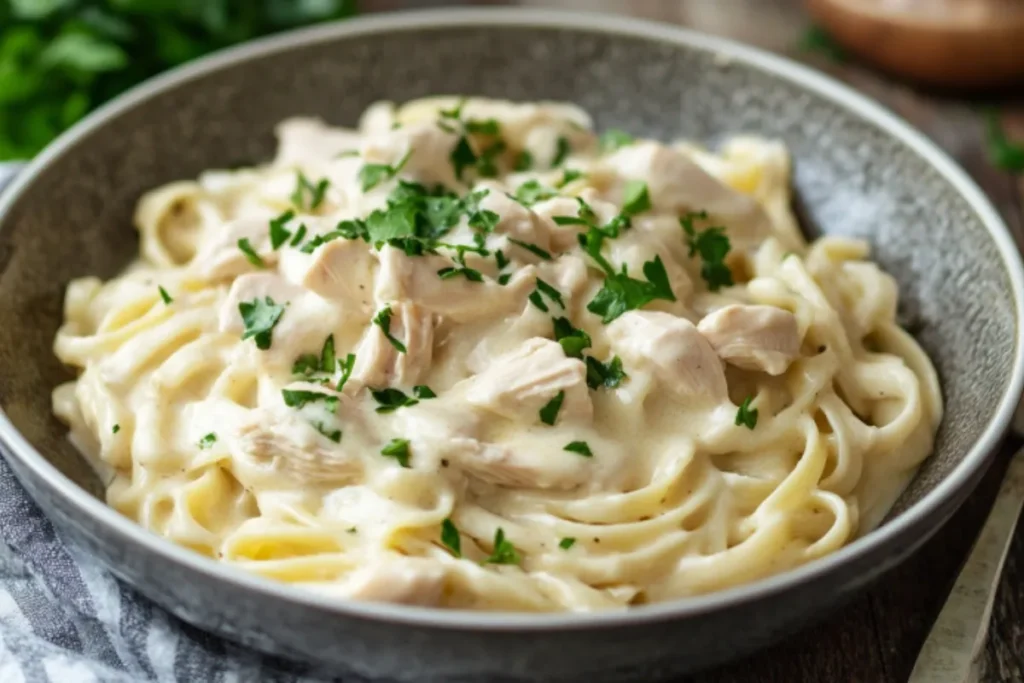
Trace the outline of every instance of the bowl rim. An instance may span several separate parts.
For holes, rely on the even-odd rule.
[[[1010,424],[1024,384],[1024,336],[1020,333],[1024,312],[1024,269],[1020,254],[1003,220],[977,185],[943,150],[880,104],[819,71],[761,49],[678,26],[606,13],[532,8],[441,8],[373,15],[286,32],[223,50],[143,82],[97,109],[54,141],[19,174],[0,196],[0,224],[30,184],[81,139],[106,124],[107,120],[183,83],[248,60],[310,45],[375,34],[453,28],[510,26],[602,34],[690,48],[779,77],[836,104],[898,139],[935,169],[964,198],[987,229],[999,251],[1010,282],[1016,317],[1015,359],[1010,382],[982,434],[957,466],[921,499],[887,523],[830,554],[789,571],[713,593],[635,607],[624,611],[549,613],[485,612],[405,606],[330,598],[214,560],[177,545],[127,519],[64,475],[32,446],[0,408],[0,437],[11,455],[91,523],[162,560],[197,573],[209,581],[226,582],[261,597],[283,600],[305,607],[347,617],[453,630],[540,631],[626,627],[668,619],[693,617],[782,594],[803,583],[822,578],[846,565],[880,550],[953,500],[986,464]]]

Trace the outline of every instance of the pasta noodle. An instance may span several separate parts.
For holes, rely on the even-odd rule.
[[[109,283],[88,276],[70,283],[54,353],[80,374],[53,392],[54,410],[108,484],[108,504],[156,534],[222,562],[331,596],[466,609],[539,611],[613,609],[718,590],[787,570],[828,554],[879,523],[933,443],[943,407],[937,377],[923,350],[896,324],[896,282],[869,261],[866,243],[831,236],[806,244],[790,209],[790,160],[781,143],[736,136],[715,153],[688,143],[664,144],[613,131],[597,136],[586,113],[568,104],[432,98],[401,105],[376,104],[352,131],[297,117],[280,124],[278,155],[264,167],[209,173],[151,191],[138,205],[141,258]]]

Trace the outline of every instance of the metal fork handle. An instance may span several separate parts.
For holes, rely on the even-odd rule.
[[[964,683],[971,679],[973,663],[984,647],[1001,574],[1024,503],[1024,448],[1014,455],[993,506],[977,540],[919,654],[908,683]]]

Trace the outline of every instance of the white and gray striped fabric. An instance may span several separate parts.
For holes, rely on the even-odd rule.
[[[65,544],[43,513],[19,484],[6,461],[0,458],[0,683],[307,683],[342,682],[326,672],[272,658],[221,640],[179,621],[104,570],[98,562],[73,546]],[[0,191],[17,167],[0,163]],[[346,676],[343,683],[358,683],[358,679]]]

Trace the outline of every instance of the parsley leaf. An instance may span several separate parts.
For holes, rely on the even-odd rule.
[[[120,425],[115,423],[112,427],[112,432],[113,434],[117,434],[120,430]]]
[[[330,430],[323,422],[312,422],[313,425],[321,435],[336,443],[339,443],[342,437],[342,431],[339,429]]]
[[[303,222],[299,227],[294,236],[288,246],[296,247],[300,244],[305,237],[307,233],[307,227]]]
[[[647,184],[643,181],[637,180],[631,180],[626,183],[624,188],[622,212],[629,217],[650,210],[652,206],[649,196]]]
[[[659,255],[654,260],[646,262],[642,268],[647,281],[630,278],[624,268],[622,272],[610,275],[606,278],[602,287],[587,306],[588,311],[602,316],[602,322],[606,324],[611,322],[627,311],[638,309],[656,299],[675,301],[675,296],[672,292],[664,266]]]
[[[320,367],[320,360],[316,354],[309,353],[300,355],[293,364],[292,371],[293,375],[308,377],[312,375],[318,371]]]
[[[563,317],[553,318],[553,323],[555,340],[561,345],[566,356],[574,358],[583,358],[583,350],[591,346],[592,341],[589,335],[582,329],[575,328],[567,318]]]
[[[583,441],[572,441],[564,447],[563,451],[574,453],[586,457],[592,457],[593,454],[588,444]]]
[[[344,360],[338,360],[338,366],[341,371],[341,377],[335,388],[336,391],[340,393],[349,379],[353,371],[354,365],[356,358],[355,354],[348,353]]]
[[[327,189],[330,183],[326,178],[322,178],[315,185],[299,170],[296,177],[296,186],[290,198],[293,205],[300,209],[315,210],[323,201]]]
[[[1015,143],[1008,139],[1000,123],[997,112],[989,110],[985,115],[988,155],[992,164],[1003,170],[1013,172],[1024,172],[1024,143]]]
[[[569,550],[576,542],[576,538],[570,537],[564,537],[559,543],[559,547],[564,550]]]
[[[617,388],[628,376],[623,370],[621,359],[616,355],[608,363],[603,363],[588,355],[585,359],[588,386],[593,389],[604,388]]]
[[[335,350],[333,334],[329,334],[323,345],[320,356],[320,370],[330,373],[333,373],[335,369]]]
[[[513,244],[529,251],[543,260],[552,260],[552,257],[550,253],[536,245],[531,243],[524,242],[520,240],[512,238],[508,238],[508,241]]]
[[[404,344],[390,333],[390,325],[392,317],[392,311],[390,306],[384,306],[372,320],[372,323],[378,325],[384,335],[396,350],[404,354],[407,350]]]
[[[745,426],[753,431],[757,423],[758,415],[758,408],[751,408],[752,396],[747,396],[743,401],[739,407],[735,419],[735,426]]]
[[[402,468],[410,468],[409,459],[410,455],[409,448],[410,443],[408,439],[394,438],[382,448],[381,453],[382,455],[395,458]]]
[[[490,118],[491,119],[477,120],[473,119],[467,120],[464,124],[466,132],[470,133],[488,135],[500,135],[500,124],[496,119]]]
[[[518,187],[515,192],[513,198],[521,204],[528,207],[540,201],[557,196],[555,191],[545,187],[536,180],[529,180]]]
[[[381,164],[365,164],[360,170],[358,177],[360,181],[362,191],[367,192],[382,182],[394,178],[406,164],[412,153],[411,148],[395,165]]]
[[[290,390],[286,389],[281,391],[284,402],[288,407],[301,408],[310,403],[323,401],[328,409],[332,412],[336,409],[338,402],[338,397],[326,393],[306,390]]]
[[[568,139],[564,136],[559,136],[557,140],[555,154],[552,160],[551,165],[552,168],[562,165],[571,152],[571,147]]]
[[[419,400],[408,396],[400,390],[395,388],[387,388],[379,390],[370,390],[371,395],[379,405],[376,409],[376,413],[390,413],[402,407],[409,407],[418,404]]]
[[[730,242],[722,227],[711,227],[700,231],[696,230],[693,224],[695,219],[707,219],[707,212],[689,213],[678,220],[686,234],[690,256],[699,255],[702,261],[701,275],[707,284],[710,291],[715,291],[724,286],[729,286],[733,284],[732,273],[724,261],[730,250]]]
[[[285,226],[295,215],[293,211],[289,210],[270,221],[269,226],[269,231],[272,248],[275,250],[279,249],[291,236],[291,232],[287,230]]]
[[[542,301],[541,294],[545,295],[552,301],[556,303],[563,309],[565,309],[565,304],[561,294],[558,290],[538,277],[535,280],[535,291],[529,296],[529,300],[542,311],[547,312],[548,308]]]
[[[450,153],[449,159],[454,169],[456,178],[461,181],[463,177],[464,170],[468,167],[475,165],[478,157],[470,145],[467,136],[460,136],[455,146]]]
[[[284,307],[276,304],[271,297],[267,296],[262,300],[257,298],[250,302],[240,302],[238,306],[244,327],[242,339],[253,338],[257,347],[261,350],[266,350],[270,348],[272,343],[272,331],[283,315]]]
[[[158,286],[158,290],[161,298],[165,305],[169,305],[173,303],[173,299],[168,293],[163,286]]]
[[[560,189],[572,182],[585,176],[581,171],[573,169],[564,169],[562,177],[556,184],[556,188]]]
[[[509,263],[509,261],[502,250],[495,250],[495,258],[498,269],[500,270],[506,267]]]
[[[513,166],[513,170],[520,172],[528,171],[532,168],[534,161],[531,153],[526,150],[522,150],[516,157]]]
[[[450,550],[455,557],[461,557],[461,542],[460,535],[458,530],[450,518],[446,518],[442,521],[441,530],[441,541],[444,546]]]
[[[559,412],[565,397],[564,390],[558,392],[554,397],[541,408],[539,412],[540,420],[545,424],[553,426],[557,420],[557,416]]]
[[[252,246],[248,238],[240,238],[237,243],[238,248],[241,250],[251,264],[260,268],[265,268],[266,264]]]
[[[419,211],[417,206],[410,202],[393,205],[386,209],[378,209],[371,213],[367,218],[365,223],[367,232],[368,241],[376,245],[395,239],[416,236],[416,224]]]
[[[215,433],[212,432],[207,434],[200,439],[198,443],[199,448],[205,450],[211,448],[216,441],[217,441],[217,437]]]
[[[496,532],[493,544],[493,550],[491,554],[485,561],[485,563],[496,564],[518,564],[520,559],[512,543],[505,538],[503,529],[499,527]]]
[[[437,394],[427,385],[417,385],[413,387],[413,394],[420,399],[427,399],[436,398]]]
[[[633,136],[626,132],[618,129],[610,129],[601,134],[599,141],[600,150],[604,155],[615,151],[622,147],[632,144],[635,141]]]

